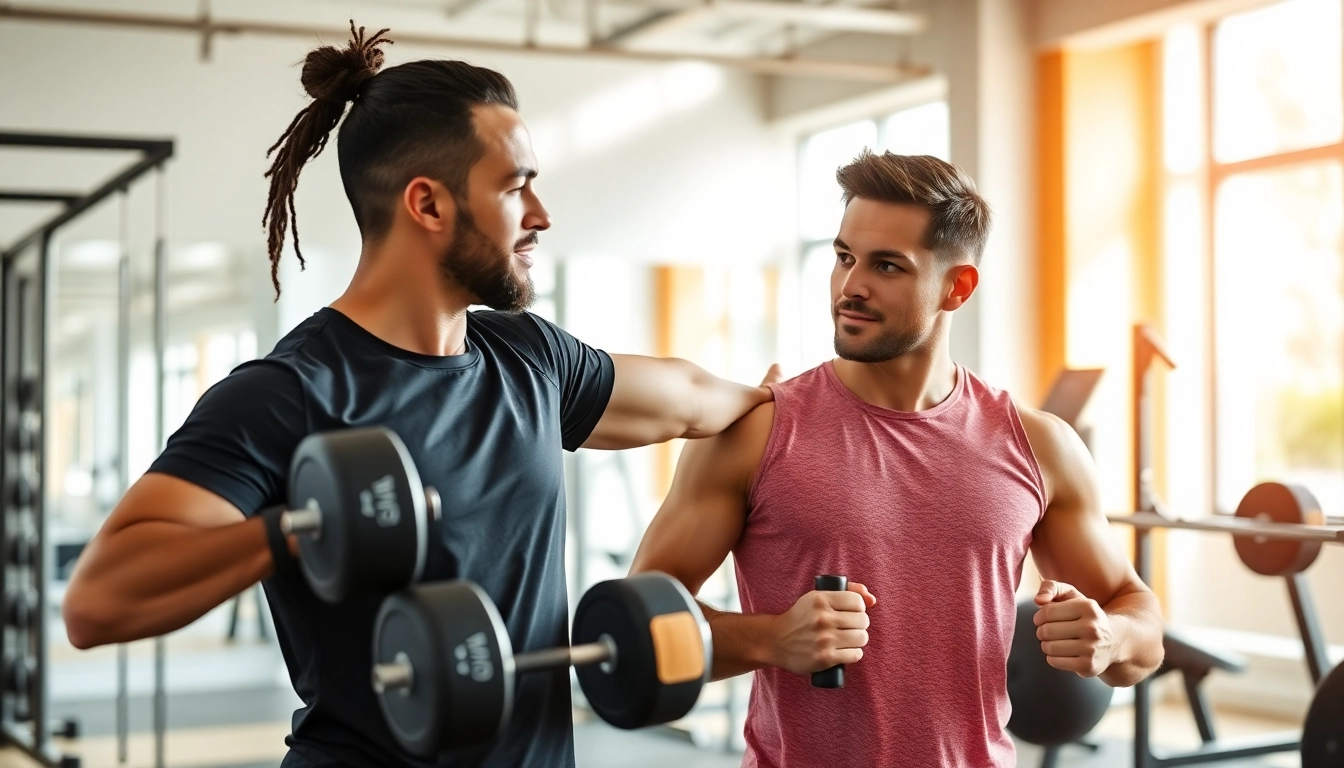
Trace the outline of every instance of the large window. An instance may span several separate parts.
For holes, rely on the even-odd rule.
[[[1344,514],[1344,102],[1342,95],[1341,6],[1338,0],[1289,0],[1224,19],[1208,27],[1172,30],[1164,44],[1164,126],[1166,178],[1166,305],[1169,333],[1185,370],[1172,378],[1170,421],[1173,497],[1185,477],[1185,493],[1228,512],[1255,482],[1272,479],[1304,483],[1330,514]],[[1201,463],[1214,467],[1202,490],[1190,484]],[[1201,446],[1193,435],[1210,433],[1214,439]]]
[[[829,318],[830,278],[835,258],[832,242],[836,236],[843,213],[840,188],[835,177],[837,169],[855,159],[864,148],[910,155],[927,154],[949,161],[949,117],[947,103],[939,101],[904,109],[880,118],[859,121],[812,134],[803,140],[799,159],[799,228],[801,241],[800,286],[801,316],[800,339],[802,368],[807,369],[833,357],[833,328]]]

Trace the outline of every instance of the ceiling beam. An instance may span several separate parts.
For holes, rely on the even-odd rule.
[[[410,44],[455,49],[491,50],[553,56],[613,58],[653,62],[694,60],[769,75],[875,82],[897,82],[928,76],[929,68],[884,63],[822,59],[719,55],[687,51],[645,51],[616,46],[564,46],[538,43],[530,46],[522,40],[499,40],[446,36],[408,31],[393,33],[394,39]],[[0,20],[58,22],[184,32],[201,35],[255,35],[293,37],[304,39],[343,39],[349,30],[341,27],[285,23],[253,20],[234,20],[114,11],[96,11],[24,6],[0,3]]]

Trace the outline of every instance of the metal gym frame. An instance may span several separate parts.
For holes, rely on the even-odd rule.
[[[48,590],[52,569],[47,536],[49,471],[45,461],[48,377],[50,371],[49,328],[54,309],[54,235],[63,227],[113,195],[120,196],[119,329],[119,462],[123,491],[127,482],[127,400],[129,372],[130,256],[127,242],[129,186],[151,172],[155,173],[153,335],[156,366],[156,438],[163,444],[163,354],[165,335],[166,252],[164,226],[164,167],[175,151],[171,140],[0,132],[0,147],[138,152],[137,159],[88,193],[0,188],[0,204],[58,203],[64,207],[55,215],[0,251],[0,489],[0,552],[5,553],[0,575],[0,614],[3,618],[3,684],[0,688],[0,746],[14,745],[44,766],[74,768],[81,763],[77,756],[61,754],[51,742],[47,646]],[[162,637],[155,639],[154,692],[155,766],[164,766],[164,735],[166,730],[165,649]],[[126,763],[128,734],[128,657],[124,644],[118,651],[117,733],[119,763]],[[77,726],[67,722],[61,735],[76,736]]]

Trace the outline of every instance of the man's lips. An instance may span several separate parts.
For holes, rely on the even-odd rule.
[[[841,317],[851,321],[862,322],[876,322],[876,318],[846,310],[838,310],[837,314]]]

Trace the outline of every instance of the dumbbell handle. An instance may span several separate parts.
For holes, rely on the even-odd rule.
[[[827,669],[813,673],[811,677],[811,683],[813,687],[835,689],[844,687],[844,665],[837,665]],[[847,577],[836,575],[819,575],[814,578],[814,590],[819,591],[845,591],[848,587]]]
[[[322,525],[322,512],[316,500],[310,498],[303,508],[287,510],[281,514],[280,525],[282,532],[287,535],[298,534],[308,534],[314,539],[320,538]],[[441,513],[441,497],[433,486],[425,486],[424,491],[429,519],[438,520]]]
[[[615,643],[610,636],[604,634],[595,642],[571,646],[547,649],[519,654],[514,657],[516,673],[521,673],[530,671],[582,666],[601,663],[614,664],[617,658],[617,649]]]
[[[614,664],[617,657],[616,644],[609,635],[602,635],[599,640],[591,643],[542,650],[514,655],[515,673],[598,664]],[[391,690],[410,690],[414,684],[414,669],[405,653],[398,653],[392,662],[375,664],[372,669],[372,684],[375,692],[381,694]]]

